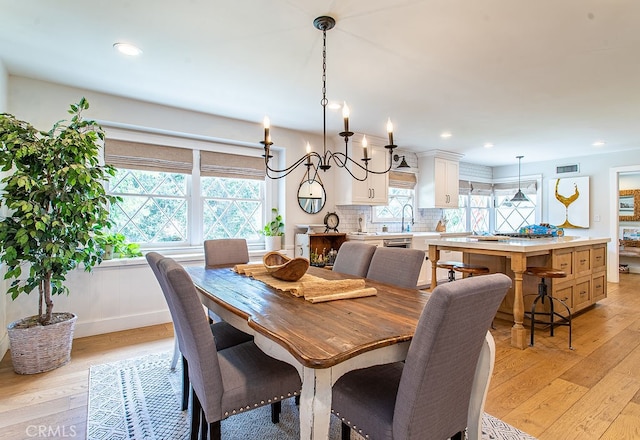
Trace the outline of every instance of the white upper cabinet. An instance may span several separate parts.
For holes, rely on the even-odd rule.
[[[355,179],[345,170],[336,167],[334,172],[337,173],[336,202],[337,205],[388,205],[388,173],[382,174],[377,174],[369,173],[367,179],[363,181],[359,181]],[[376,171],[386,170],[389,163],[389,154],[387,149],[383,148],[370,148],[371,159],[369,162],[369,169]],[[365,173],[360,167],[348,165],[356,177],[364,177]],[[354,160],[359,161],[360,155],[353,153]]]
[[[460,155],[437,150],[418,154],[418,170],[419,168],[417,190],[418,208],[458,208],[459,172],[459,161]]]

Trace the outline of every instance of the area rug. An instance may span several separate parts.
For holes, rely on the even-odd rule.
[[[92,366],[90,370],[87,433],[87,440],[184,440],[189,438],[189,414],[180,410],[181,394],[181,376],[180,365],[176,371],[170,371],[171,353],[166,352],[107,364]],[[269,405],[222,421],[222,437],[226,440],[268,439],[281,440],[297,440],[299,436],[298,410],[292,398],[283,402],[279,424],[271,424]],[[483,440],[535,440],[535,438],[485,413],[483,420]],[[340,440],[340,421],[332,415],[330,431],[330,440]]]

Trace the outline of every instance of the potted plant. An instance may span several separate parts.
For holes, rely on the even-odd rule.
[[[120,233],[102,233],[97,235],[97,239],[103,251],[103,255],[102,256],[103,260],[109,260],[113,258],[129,258],[142,256],[142,252],[140,250],[140,245],[137,243],[127,243],[125,235]]]
[[[67,363],[70,359],[70,353],[76,316],[69,312],[53,313],[53,296],[70,293],[64,283],[68,273],[81,264],[87,272],[102,261],[102,250],[95,235],[104,227],[110,227],[108,206],[117,199],[106,194],[103,183],[116,172],[113,167],[100,165],[99,152],[104,136],[102,129],[92,121],[82,119],[81,113],[90,106],[83,97],[78,103],[70,106],[71,121],[58,121],[49,132],[36,130],[32,125],[9,114],[0,114],[0,168],[8,174],[1,181],[4,187],[0,204],[6,214],[0,218],[0,261],[6,264],[5,279],[13,280],[7,291],[14,300],[21,294],[38,290],[38,314],[11,323],[8,327],[11,354],[15,372],[22,374],[30,374],[51,370]]]
[[[279,213],[277,208],[272,208],[273,220],[265,225],[262,231],[265,237],[265,249],[268,251],[275,251],[281,249],[282,241],[282,236],[284,232],[284,224],[282,220],[282,217]]]

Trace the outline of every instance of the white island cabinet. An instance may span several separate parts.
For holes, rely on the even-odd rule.
[[[438,150],[434,150],[418,154],[418,169],[419,167],[417,190],[417,204],[418,208],[458,208],[459,168],[459,159],[461,156],[455,153],[451,153]]]

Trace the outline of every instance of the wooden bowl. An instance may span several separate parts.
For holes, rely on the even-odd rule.
[[[286,281],[296,281],[302,277],[305,274],[309,267],[309,260],[299,257],[292,259],[277,252],[269,252],[263,256],[263,262],[268,272],[275,278]]]

